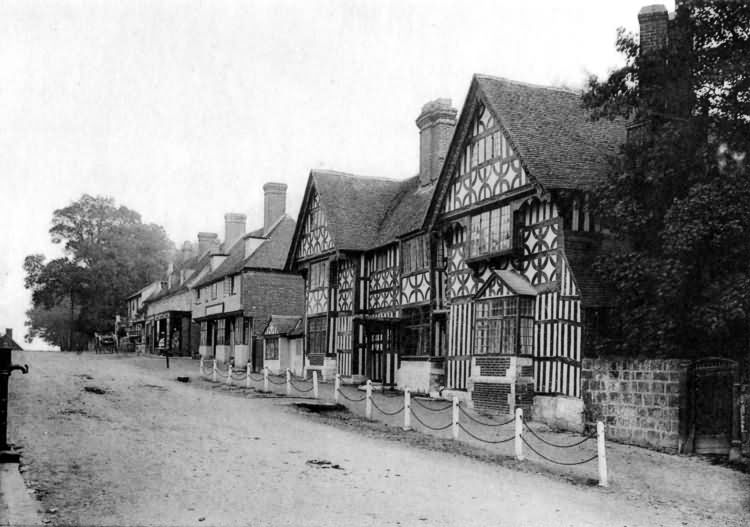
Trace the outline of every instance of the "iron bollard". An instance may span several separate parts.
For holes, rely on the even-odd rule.
[[[18,462],[20,457],[18,453],[12,451],[11,446],[7,441],[8,394],[9,375],[15,370],[20,370],[23,374],[27,374],[29,369],[27,364],[23,366],[12,364],[12,350],[22,350],[12,339],[12,330],[7,328],[5,336],[0,336],[0,462]]]

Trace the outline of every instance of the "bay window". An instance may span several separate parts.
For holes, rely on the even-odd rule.
[[[533,297],[511,296],[477,301],[475,308],[475,339],[474,353],[479,354],[513,354],[528,355],[532,354],[533,332]]]

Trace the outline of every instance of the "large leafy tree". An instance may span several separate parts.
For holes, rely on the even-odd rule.
[[[618,157],[613,159],[608,177],[595,191],[596,211],[620,243],[620,250],[599,258],[598,270],[613,287],[622,337],[608,348],[632,354],[671,355],[739,354],[747,350],[750,311],[750,179],[745,158],[750,149],[750,4],[743,2],[679,2],[669,47],[643,54],[637,36],[619,30],[616,44],[626,63],[603,80],[591,78],[582,101],[595,118],[627,118],[631,124],[631,136]]]
[[[127,295],[161,276],[174,253],[174,247],[161,226],[142,223],[139,213],[122,206],[117,206],[112,198],[83,195],[80,199],[63,208],[54,211],[50,233],[54,243],[63,244],[65,256],[46,262],[45,256],[37,254],[28,256],[24,261],[25,286],[32,291],[32,309],[27,312],[29,336],[40,336],[52,343],[68,349],[78,346],[96,331],[111,330],[116,314],[123,314],[124,302]]]

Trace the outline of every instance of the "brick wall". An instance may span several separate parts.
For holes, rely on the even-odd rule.
[[[491,411],[505,413],[510,413],[510,404],[508,399],[511,392],[511,384],[507,383],[486,383],[478,382],[474,384],[472,392],[472,399],[474,408],[481,411]]]
[[[646,359],[599,358],[595,359],[584,359],[582,373],[582,389],[584,405],[584,420],[591,425],[598,420],[605,421],[607,437],[618,441],[675,452],[680,448],[681,429],[679,423],[686,422],[687,402],[687,361],[676,359]]]
[[[492,357],[475,357],[475,363],[479,370],[478,375],[483,376],[490,376],[505,377],[508,369],[510,366],[510,357],[490,356]]]
[[[247,271],[243,273],[242,284],[242,304],[244,315],[254,319],[253,332],[257,334],[262,328],[263,323],[272,315],[297,315],[302,316],[304,312],[304,280],[298,275],[279,272]]]

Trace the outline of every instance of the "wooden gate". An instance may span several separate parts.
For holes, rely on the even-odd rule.
[[[693,452],[699,454],[728,454],[732,442],[735,417],[733,392],[738,372],[738,367],[736,361],[720,358],[706,358],[692,364],[689,371],[690,387],[690,396],[689,437]]]

